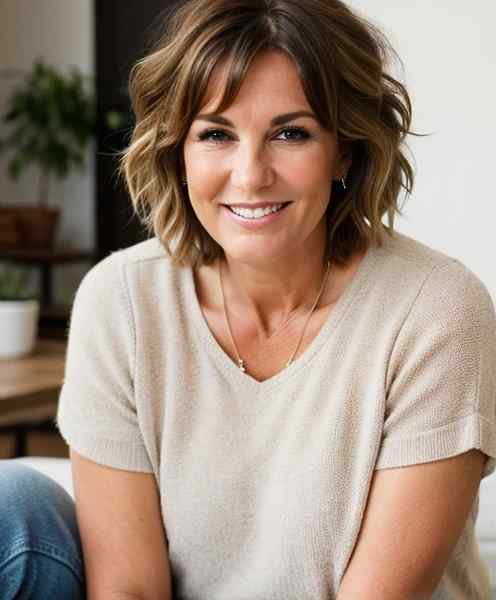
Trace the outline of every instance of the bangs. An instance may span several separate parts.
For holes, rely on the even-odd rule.
[[[192,52],[190,60],[185,61],[184,69],[188,72],[189,85],[186,90],[188,98],[185,103],[190,124],[206,101],[209,84],[217,69],[228,66],[222,93],[216,107],[211,112],[222,113],[233,103],[254,60],[261,52],[270,51],[283,52],[291,58],[296,68],[305,94],[321,125],[332,132],[337,132],[338,104],[336,78],[329,71],[324,75],[321,70],[322,62],[309,41],[310,32],[304,32],[288,14],[273,14],[270,19],[260,15],[249,22],[242,18],[241,26],[228,28],[221,32],[215,32],[215,37],[206,40],[197,50]]]

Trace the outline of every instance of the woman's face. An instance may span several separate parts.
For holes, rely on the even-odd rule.
[[[348,170],[350,161],[339,156],[336,139],[311,116],[300,116],[272,122],[283,115],[303,111],[314,114],[307,101],[293,61],[283,52],[271,51],[259,55],[252,65],[233,104],[222,115],[222,124],[220,115],[201,117],[214,110],[220,100],[227,65],[219,66],[211,78],[206,96],[184,142],[184,162],[191,204],[200,222],[231,259],[254,264],[292,260],[300,261],[316,253],[323,255],[326,235],[325,213],[330,198],[332,179],[340,179]],[[237,216],[226,206],[244,204],[249,207],[261,203],[268,207],[287,202],[291,203],[279,212],[267,217],[251,219]]]

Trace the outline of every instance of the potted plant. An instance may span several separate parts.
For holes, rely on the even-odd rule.
[[[38,320],[40,305],[37,294],[32,292],[27,283],[28,272],[3,265],[0,269],[0,359],[13,358],[30,353],[33,349],[37,338]]]
[[[0,211],[0,222],[10,222],[10,244],[12,244],[12,223],[15,218],[19,236],[13,242],[26,248],[49,248],[53,246],[60,208],[49,206],[49,193],[51,181],[54,175],[61,179],[67,176],[74,167],[84,168],[85,147],[96,132],[95,98],[90,77],[84,75],[75,67],[66,75],[38,59],[29,72],[25,73],[19,86],[15,87],[7,102],[7,109],[2,119],[9,131],[8,135],[0,139],[0,153],[8,151],[13,152],[7,164],[8,174],[16,180],[28,165],[33,164],[38,168],[39,178],[37,203],[23,206],[4,206]]]

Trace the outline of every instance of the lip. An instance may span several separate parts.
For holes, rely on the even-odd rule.
[[[224,210],[230,218],[245,229],[253,231],[272,224],[281,219],[291,203],[286,203],[286,205],[278,211],[256,219],[248,219],[236,214],[229,209],[227,205],[223,205]]]
[[[280,204],[288,204],[285,202],[259,202],[255,203],[241,203],[225,204],[222,206],[229,206],[237,208],[246,208],[254,210],[254,209],[259,208],[264,208],[270,206],[274,206]]]

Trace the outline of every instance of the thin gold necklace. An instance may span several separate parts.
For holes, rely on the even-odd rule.
[[[315,309],[321,296],[326,284],[330,270],[330,261],[328,261],[325,275],[319,292],[305,322],[300,336],[296,348],[287,362],[284,368],[288,367],[290,365],[294,358],[300,345],[309,320]],[[222,281],[222,276],[221,261],[220,258],[218,267],[220,287],[222,296],[225,321],[238,359],[238,365],[242,372],[246,372],[246,368],[237,348],[232,332],[227,312]]]
[[[266,341],[267,341],[271,339],[283,330],[295,317],[299,315],[299,313],[294,310],[293,309],[292,314],[290,313],[284,322],[268,336],[266,337]]]

